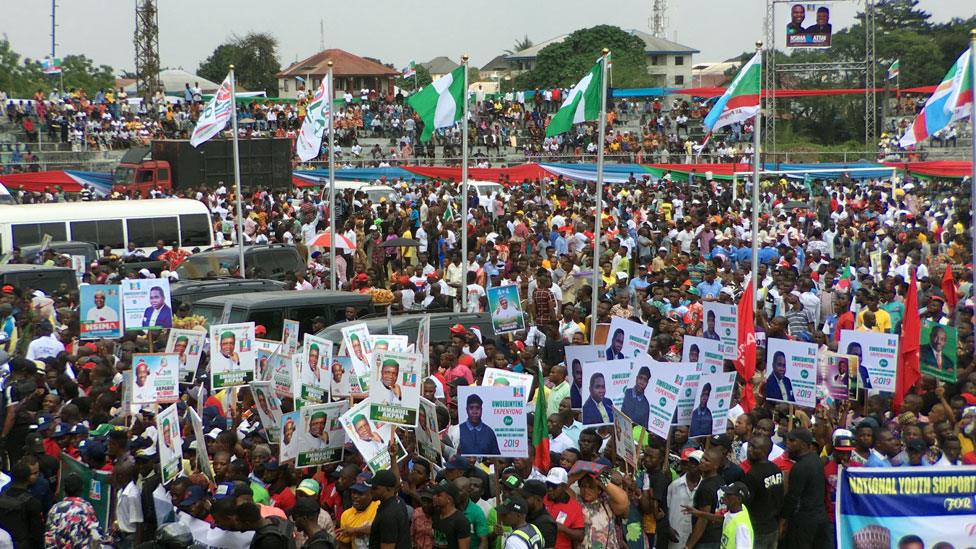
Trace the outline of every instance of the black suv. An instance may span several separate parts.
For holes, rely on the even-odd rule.
[[[284,244],[254,245],[244,247],[244,258],[247,279],[266,279],[283,281],[287,273],[305,270],[305,264],[297,250],[294,246]],[[195,280],[221,278],[226,278],[238,269],[239,253],[237,246],[217,249],[212,249],[195,254],[186,259],[176,270],[181,280]]]

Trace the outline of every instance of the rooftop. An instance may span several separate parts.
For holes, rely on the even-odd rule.
[[[421,63],[420,65],[427,69],[430,74],[447,74],[459,67],[460,65],[449,58],[445,56],[439,56],[427,62]]]
[[[333,63],[333,74],[338,77],[359,76],[370,76],[379,77],[400,75],[399,71],[372,60],[356,55],[341,49],[326,49],[291,65],[275,75],[280,78],[299,76],[303,77],[308,74],[323,75],[329,71],[327,63],[330,59]]]
[[[645,50],[646,55],[667,54],[696,54],[701,52],[695,49],[663,38],[657,37],[645,32],[632,29],[625,31],[642,39],[646,45]],[[514,53],[505,57],[509,60],[523,60],[536,58],[541,50],[550,45],[564,41],[569,35],[565,34],[540,43],[536,44],[531,47]]]

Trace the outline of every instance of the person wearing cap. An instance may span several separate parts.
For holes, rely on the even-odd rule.
[[[693,527],[692,515],[684,511],[685,507],[693,505],[693,497],[701,481],[699,466],[704,454],[701,450],[690,448],[684,448],[681,452],[678,470],[684,473],[667,486],[667,518],[672,534],[670,547],[684,547]]]
[[[305,540],[301,547],[303,549],[334,549],[336,545],[336,540],[329,532],[320,525],[319,520],[322,511],[315,498],[300,498],[290,512],[291,519],[295,524],[296,529],[303,534]]]
[[[320,371],[320,365],[319,361],[320,353],[319,347],[317,343],[310,343],[306,358],[306,371],[311,373],[312,379],[310,379],[312,385],[318,386],[321,380]]]
[[[497,509],[500,521],[504,525],[512,528],[512,532],[505,538],[504,549],[542,549],[547,546],[541,530],[534,524],[527,522],[527,516],[529,512],[529,506],[525,499],[518,495],[513,494],[499,505]]]
[[[106,306],[106,296],[104,291],[100,290],[95,290],[93,297],[93,301],[94,305],[87,310],[84,318],[86,322],[96,323],[119,322],[118,312],[110,307]]]
[[[459,442],[457,450],[459,455],[492,456],[500,455],[497,437],[493,429],[483,422],[482,416],[483,412],[483,400],[478,394],[472,393],[467,397],[466,406],[466,421],[459,425]]]
[[[357,436],[355,443],[359,449],[367,450],[368,454],[363,454],[375,456],[379,455],[386,450],[387,446],[383,441],[382,436],[377,432],[373,430],[367,417],[362,414],[357,414],[352,419],[352,424]]]
[[[727,510],[723,518],[721,549],[750,549],[754,547],[755,538],[749,512],[745,504],[751,493],[744,483],[736,482],[723,487],[723,502]]]
[[[534,479],[529,479],[523,484],[520,494],[528,505],[526,517],[527,522],[537,528],[543,537],[544,547],[549,548],[555,548],[558,529],[558,524],[545,506],[545,501],[548,491],[545,481]]]
[[[44,318],[36,326],[37,337],[30,342],[25,358],[29,360],[39,360],[50,357],[57,357],[59,353],[65,351],[65,347],[58,337],[50,320]]]
[[[398,382],[399,376],[400,365],[398,361],[392,358],[385,358],[381,364],[380,373],[380,387],[375,387],[370,396],[372,402],[379,404],[385,404],[398,406],[403,404],[403,390],[401,386]]]
[[[546,493],[543,502],[547,511],[555,520],[556,528],[555,549],[572,549],[575,543],[581,542],[583,538],[584,518],[582,508],[577,500],[570,496],[568,489],[568,473],[563,467],[551,467],[545,481]]]
[[[783,503],[785,477],[783,471],[769,460],[772,443],[771,438],[761,435],[753,435],[749,440],[747,447],[747,459],[749,469],[742,478],[742,482],[748,488],[751,498],[749,504],[755,547],[759,549],[775,549],[779,536],[779,527],[778,516]]]
[[[399,496],[399,480],[397,471],[389,469],[384,469],[379,471],[367,482],[371,488],[372,500],[379,503],[372,526],[369,544],[369,549],[411,549],[410,524],[406,506]]]
[[[329,433],[326,427],[327,421],[327,415],[325,411],[321,410],[316,410],[308,417],[308,429],[305,448],[312,450],[323,449],[328,447],[329,441]]]
[[[433,549],[475,549],[470,547],[471,537],[471,527],[470,523],[463,513],[457,509],[457,502],[460,496],[458,488],[450,480],[438,484],[433,487],[433,500],[435,511],[433,518]]]
[[[787,445],[790,458],[795,461],[790,473],[780,519],[780,532],[785,534],[786,547],[823,547],[828,541],[828,525],[825,507],[825,481],[823,465],[814,448],[815,440],[812,433],[804,428],[794,428],[787,437]]]
[[[336,531],[336,537],[339,543],[339,547],[345,549],[367,549],[371,531],[371,526],[376,516],[380,501],[373,501],[370,487],[366,483],[368,472],[357,477],[355,482],[350,488],[352,507],[344,510],[340,518],[339,527]]]

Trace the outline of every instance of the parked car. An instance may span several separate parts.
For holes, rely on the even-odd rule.
[[[299,320],[301,333],[310,333],[314,317],[323,316],[329,324],[345,320],[345,310],[347,306],[354,306],[360,316],[373,311],[372,297],[367,294],[331,290],[289,291],[284,290],[250,293],[233,294],[207,298],[192,304],[191,314],[203,316],[209,325],[219,323],[226,306],[229,312],[227,323],[250,322],[264,326],[267,330],[266,339],[281,339],[283,319]]]
[[[64,254],[70,256],[80,255],[85,257],[86,265],[90,265],[99,255],[97,247],[94,243],[82,241],[52,241],[46,246],[57,254]],[[26,263],[34,263],[36,258],[42,252],[40,244],[21,247],[21,255]]]
[[[287,273],[306,270],[305,262],[294,246],[283,244],[245,246],[244,259],[247,278],[264,279],[283,281]],[[230,272],[237,270],[239,266],[239,249],[236,246],[203,251],[190,256],[176,270],[181,280],[195,280],[228,277]]]
[[[182,304],[191,305],[201,300],[212,297],[235,294],[257,292],[279,291],[284,289],[284,282],[264,279],[245,279],[229,278],[227,279],[178,281],[171,284],[171,296],[173,309],[178,309]]]
[[[494,333],[489,313],[469,313],[444,312],[430,314],[430,338],[431,342],[447,341],[451,339],[450,328],[458,323],[466,328],[477,327],[481,332],[483,338],[494,338]],[[328,327],[316,334],[332,341],[338,345],[342,340],[341,328],[361,322],[366,324],[371,334],[389,334],[388,320],[384,315],[369,319],[338,323]],[[391,320],[393,335],[407,335],[410,343],[415,343],[420,320],[426,315],[409,313],[393,316]]]
[[[78,291],[78,282],[74,270],[69,268],[19,264],[0,265],[0,286],[8,284],[22,290],[29,288],[42,290],[49,295],[56,293],[71,292]]]

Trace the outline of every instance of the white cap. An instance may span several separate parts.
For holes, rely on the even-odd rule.
[[[32,294],[34,297],[39,298],[46,298],[47,296],[45,292],[39,289],[36,289]]]
[[[213,438],[211,439],[216,439],[218,435],[223,431],[219,428],[215,428],[206,434],[206,437]]]
[[[567,484],[568,482],[568,475],[565,469],[561,467],[552,467],[549,472],[545,482],[548,484],[558,485]]]

